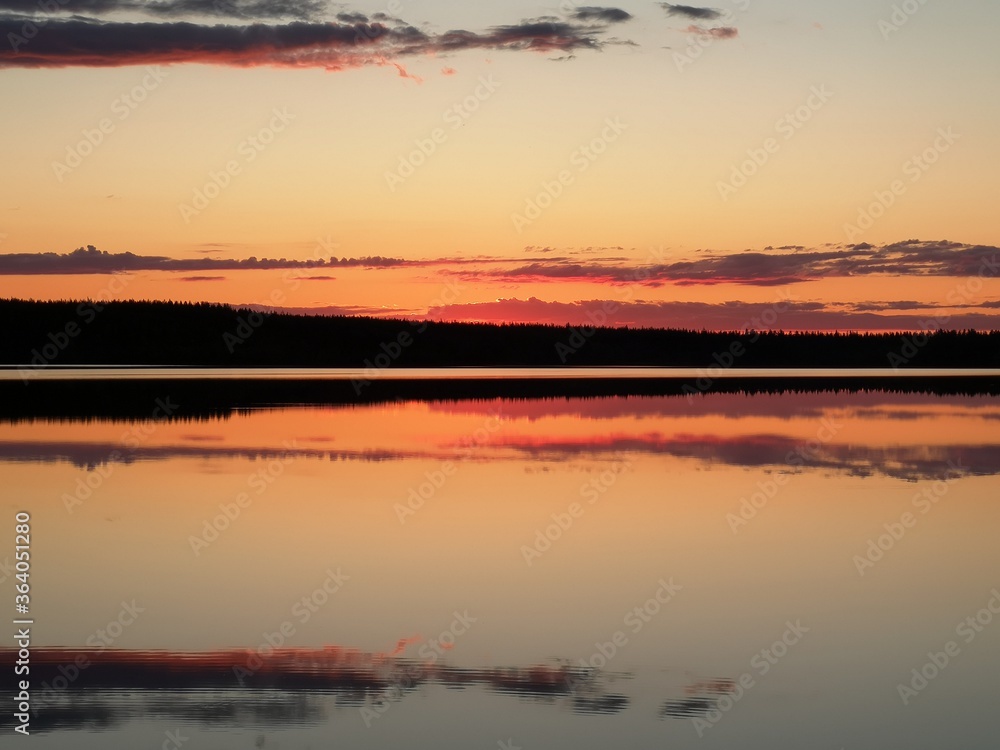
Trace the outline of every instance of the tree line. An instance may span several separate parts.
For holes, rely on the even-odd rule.
[[[494,366],[499,367],[625,366],[729,368],[1000,368],[1000,331],[942,330],[931,332],[833,332],[719,331],[622,327],[600,328],[532,324],[454,323],[340,316],[311,316],[259,311],[220,304],[159,301],[43,301],[0,299],[0,364],[39,368],[74,365],[151,365],[205,367],[344,367],[380,370],[392,367]]]

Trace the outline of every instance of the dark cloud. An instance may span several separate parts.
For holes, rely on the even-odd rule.
[[[707,28],[697,25],[692,25],[685,28],[684,31],[691,34],[719,39],[729,39],[737,37],[739,33],[735,27],[723,27]]]
[[[198,259],[174,259],[163,256],[141,256],[130,252],[111,253],[88,246],[65,254],[49,253],[0,255],[0,275],[89,274],[101,274],[140,271],[203,271],[358,267],[375,268],[406,266],[411,262],[401,259],[376,256],[360,258],[331,258],[327,260],[297,260],[260,258],[234,259],[202,258]],[[188,277],[188,280],[204,280],[210,277]]]
[[[192,252],[199,254],[215,254],[229,252],[233,246],[231,243],[201,243],[201,246],[192,250]]]
[[[621,9],[600,7],[587,6],[576,9],[572,14],[573,18],[583,21],[596,21],[612,23],[624,22],[632,18],[631,14]]]
[[[724,15],[722,11],[716,9],[666,3],[660,3],[661,7],[666,11],[668,16],[679,16],[694,20],[716,20],[720,18]]]
[[[355,316],[405,318],[420,316],[421,311],[410,308],[386,307],[380,306],[342,305],[326,305],[313,307],[274,306],[253,303],[233,306],[242,309],[252,309],[266,313],[282,313],[294,315],[329,316]]]
[[[729,283],[762,286],[776,286],[809,281],[825,277],[842,277],[874,275],[967,277],[971,276],[1000,277],[1000,248],[948,242],[924,242],[912,240],[880,247],[864,246],[771,252],[750,251],[733,254],[707,252],[697,259],[647,265],[624,265],[616,263],[549,258],[509,268],[463,269],[454,272],[470,279],[486,278],[520,282],[573,279],[618,284],[640,284],[651,286],[667,283],[684,285]]]
[[[225,280],[226,277],[222,276],[186,276],[181,278],[178,280],[185,282],[219,281],[221,280]]]
[[[800,331],[867,330],[874,331],[922,331],[939,313],[933,308],[911,314],[881,314],[877,312],[857,312],[818,302],[801,302],[785,299],[770,303],[725,302],[717,303],[667,301],[622,301],[621,297],[571,302],[552,302],[531,297],[527,299],[508,298],[493,301],[432,307],[425,316],[435,320],[465,322],[488,322],[501,320],[516,323],[539,323],[559,325],[589,326],[600,320],[604,325],[699,330],[741,331],[746,329]],[[947,316],[942,325],[949,329],[1000,330],[1000,314],[965,313]]]
[[[336,17],[338,21],[351,24],[362,24],[369,23],[369,18],[364,14],[356,12],[340,12]]]
[[[904,311],[934,308],[947,307],[947,305],[921,302],[910,300],[903,300],[901,301],[874,301],[859,303],[845,303],[846,307],[857,312],[879,312],[897,310],[905,310]],[[962,304],[960,307],[967,307]]]
[[[320,17],[327,8],[327,3],[317,0],[153,0],[149,2],[142,0],[71,0],[66,4],[52,3],[46,10],[83,15],[100,16],[117,13],[138,13],[155,17],[168,18],[198,17],[244,19],[308,19]],[[38,0],[0,0],[0,13],[35,15],[40,7]]]
[[[55,67],[108,67],[138,65],[196,63],[235,66],[313,67],[336,71],[372,65],[397,65],[396,58],[475,50],[507,50],[569,53],[578,50],[597,50],[615,41],[604,37],[610,26],[630,17],[627,13],[610,8],[580,8],[570,20],[530,21],[493,27],[483,32],[453,30],[434,35],[382,14],[370,22],[360,13],[341,13],[336,22],[296,21],[280,24],[206,25],[184,21],[130,23],[77,17],[51,18],[30,38],[23,37],[24,18],[0,14],[0,37],[9,40],[0,50],[0,67],[40,68]],[[236,4],[249,11],[266,7],[276,14],[285,4],[255,2]],[[125,6],[105,0],[83,0],[118,11]],[[204,5],[203,0],[185,0],[191,7]],[[161,4],[173,9],[185,4],[173,2]]]
[[[521,262],[496,256],[444,257],[415,260],[380,257],[331,259],[327,262],[261,258],[232,259],[214,258],[188,259],[136,255],[130,252],[111,254],[90,246],[67,253],[28,253],[0,255],[0,275],[33,274],[77,274],[148,270],[185,271],[216,271],[242,269],[363,267],[370,268],[417,267],[439,267],[444,272],[472,281],[518,284],[573,280],[651,288],[665,284],[690,285],[736,284],[769,287],[801,283],[829,277],[889,276],[904,277],[1000,278],[1000,248],[949,242],[924,242],[912,240],[883,246],[833,246],[785,251],[722,253],[707,250],[691,260],[666,261],[652,264],[636,263],[621,256],[583,258],[554,254],[556,247],[529,247],[524,250],[538,254]],[[879,306],[866,309],[903,311],[934,306],[911,301],[858,303]],[[997,307],[997,302],[983,301],[970,306],[968,293],[963,300],[957,286],[955,298],[940,302],[940,307]],[[604,252],[619,248],[596,248]]]

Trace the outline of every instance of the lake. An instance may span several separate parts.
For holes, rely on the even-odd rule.
[[[280,397],[243,399],[243,386],[216,384],[237,394],[206,409],[188,375],[159,370],[114,381],[101,404],[9,396],[0,429],[5,524],[0,532],[5,597],[12,597],[15,513],[29,511],[31,522],[31,731],[37,748],[550,748],[661,747],[684,748],[994,748],[1000,648],[1000,546],[996,542],[1000,480],[1000,403],[994,391],[965,388],[878,390],[867,388],[684,392],[497,397],[490,391],[419,397],[398,391],[373,400]],[[701,370],[663,375],[695,382]],[[13,671],[16,652],[7,648],[2,669]],[[8,710],[0,720],[8,733],[16,722]],[[140,392],[125,380],[155,380]],[[317,379],[366,377],[341,371]]]

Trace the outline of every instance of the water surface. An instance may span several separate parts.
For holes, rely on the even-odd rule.
[[[309,747],[579,748],[660,746],[686,748],[994,748],[1000,644],[1000,549],[995,542],[1000,475],[1000,404],[994,396],[869,392],[536,399],[403,400],[386,403],[237,409],[218,416],[186,414],[183,401],[169,419],[30,417],[0,422],[0,465],[5,513],[29,509],[33,519],[34,745],[43,748],[159,747],[177,732],[190,748]],[[0,561],[13,551],[13,524],[7,524]],[[944,668],[926,667],[954,644]],[[87,666],[60,682],[81,658]]]

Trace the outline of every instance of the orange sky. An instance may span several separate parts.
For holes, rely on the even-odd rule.
[[[595,275],[568,276],[560,266],[587,260],[632,269],[757,252],[783,265],[786,246],[847,252],[861,241],[878,247],[915,238],[944,247],[944,238],[991,258],[996,244],[991,167],[1000,157],[997,115],[990,31],[1000,20],[996,3],[974,0],[963,14],[929,3],[896,29],[884,25],[892,10],[865,3],[778,2],[765,6],[734,0],[700,14],[631,1],[618,7],[509,5],[452,7],[436,1],[417,9],[356,6],[365,22],[321,14],[257,18],[289,46],[267,50],[202,16],[145,15],[131,6],[94,11],[104,33],[64,44],[85,29],[60,10],[48,23],[52,31],[0,51],[0,81],[12,106],[0,123],[0,149],[9,178],[0,185],[0,296],[85,297],[105,290],[111,278],[91,275],[21,276],[2,265],[5,257],[95,246],[99,251],[183,259],[385,257],[432,265],[397,269],[340,268],[297,287],[271,271],[131,272],[125,297],[273,304],[272,290],[284,292],[284,306],[467,319],[584,322],[585,314],[558,305],[622,298]],[[637,283],[632,299],[656,303],[657,310],[629,310],[619,322],[688,326],[707,311],[674,303],[706,303],[715,327],[735,326],[776,303],[779,290],[800,302],[820,303],[778,324],[783,327],[861,328],[912,327],[942,314],[956,327],[995,328],[996,272],[960,305],[934,308],[977,270],[935,259],[930,267],[895,257],[837,271],[793,268],[787,283],[765,287],[747,265],[735,279],[711,264],[693,286],[680,286],[674,273],[660,284]],[[479,257],[547,266],[549,277],[480,275],[486,269],[447,262]],[[117,36],[139,40],[133,21],[159,22],[161,35],[136,53],[114,43]],[[437,305],[441,290],[461,271],[475,271],[460,298]],[[872,303],[875,309],[840,309],[839,303]],[[191,25],[210,37],[192,45]],[[463,28],[461,44],[443,32]]]

